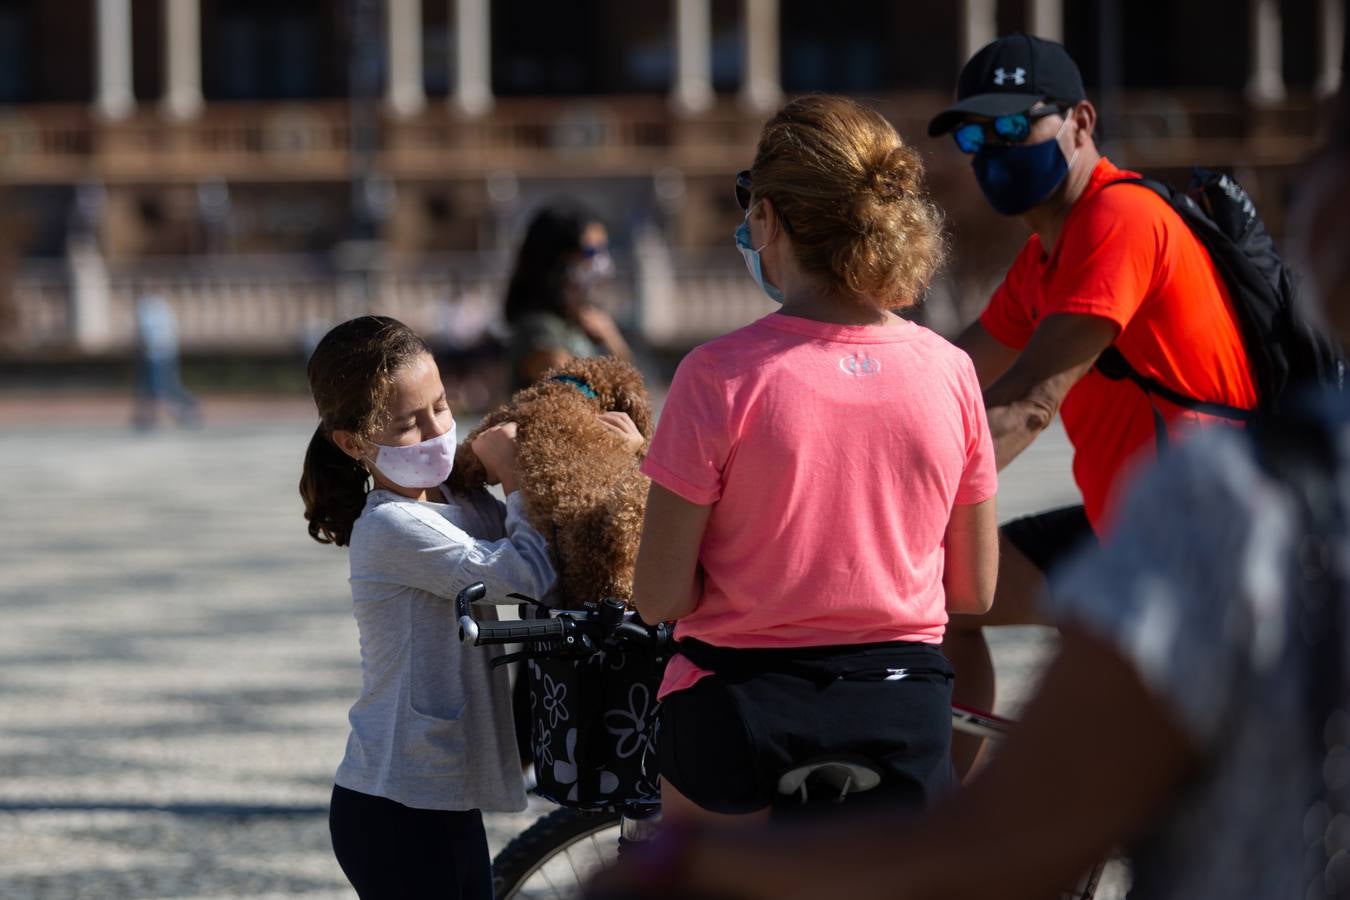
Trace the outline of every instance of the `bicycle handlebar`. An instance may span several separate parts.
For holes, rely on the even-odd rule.
[[[645,646],[659,652],[672,643],[671,628],[664,623],[652,626],[625,617],[625,605],[616,599],[607,598],[589,610],[564,610],[552,618],[481,622],[472,617],[471,604],[486,597],[487,591],[484,583],[476,582],[459,592],[455,600],[461,640],[477,646],[522,643],[538,643],[568,653],[592,653],[609,641]]]

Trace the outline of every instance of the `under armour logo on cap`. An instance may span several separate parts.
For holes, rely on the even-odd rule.
[[[1080,72],[1061,44],[1018,32],[1001,38],[980,49],[963,67],[957,85],[957,102],[934,117],[929,124],[929,135],[935,136],[949,132],[970,118],[995,118],[1029,111],[1037,102],[1048,100],[1063,105],[1074,105],[1086,99]]]

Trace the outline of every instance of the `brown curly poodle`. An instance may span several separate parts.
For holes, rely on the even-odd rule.
[[[633,572],[649,481],[637,469],[647,445],[635,456],[622,439],[599,422],[596,414],[612,410],[627,413],[646,441],[650,440],[653,424],[651,404],[640,374],[630,363],[608,357],[573,360],[547,373],[539,382],[516,393],[508,403],[491,412],[458,446],[449,485],[455,492],[485,484],[487,474],[471,448],[471,441],[485,429],[508,421],[517,423],[517,481],[529,522],[548,542],[558,576],[558,604],[572,609],[587,601],[610,597],[631,601]]]

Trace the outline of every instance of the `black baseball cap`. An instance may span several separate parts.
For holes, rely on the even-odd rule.
[[[1086,99],[1081,74],[1077,66],[1061,44],[1018,32],[1000,38],[980,49],[963,67],[958,80],[956,104],[938,114],[929,122],[928,135],[934,137],[950,131],[969,115],[995,117],[1026,111],[1039,102],[1046,100],[1075,104]]]

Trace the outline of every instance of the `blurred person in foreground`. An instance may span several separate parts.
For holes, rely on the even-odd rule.
[[[508,353],[511,392],[530,386],[548,370],[579,357],[610,355],[631,361],[630,348],[610,314],[592,301],[592,290],[613,273],[606,227],[593,212],[573,202],[557,201],[538,209],[528,224],[506,292],[504,316],[511,333]]]
[[[1255,434],[1214,428],[1192,437],[1138,479],[1123,502],[1118,528],[1106,545],[1076,559],[1051,580],[1051,598],[1064,623],[1060,650],[1015,731],[965,787],[927,817],[858,820],[847,827],[673,834],[612,875],[593,895],[799,899],[1050,898],[1115,846],[1128,846],[1133,872],[1132,898],[1294,899],[1350,896],[1350,673],[1349,592],[1350,406],[1343,394],[1310,398],[1305,412]],[[1302,260],[1331,330],[1350,348],[1350,157],[1343,140],[1306,171],[1293,220]]]

